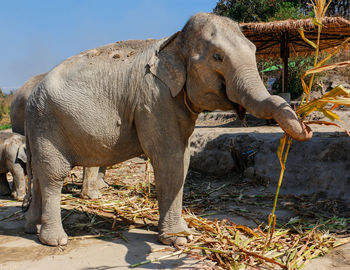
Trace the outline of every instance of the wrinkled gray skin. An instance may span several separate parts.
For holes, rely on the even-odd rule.
[[[24,117],[26,104],[29,97],[32,91],[35,87],[44,77],[48,73],[45,73],[35,76],[30,79],[20,88],[19,88],[14,97],[11,104],[10,116],[12,128],[13,132],[20,133],[18,134],[24,135]],[[92,167],[90,168],[84,168],[83,175],[83,185],[82,190],[80,196],[86,199],[96,199],[101,197],[100,189],[104,188],[108,186],[103,179],[105,174],[106,168]]]
[[[25,110],[26,104],[31,93],[34,88],[37,84],[46,74],[47,73],[43,73],[33,77],[26,82],[25,82],[23,86],[18,89],[11,103],[10,116],[11,121],[12,131],[22,135],[24,136],[24,120]]]
[[[273,117],[287,133],[297,140],[308,140],[313,132],[300,122],[294,112],[285,100],[277,96],[270,96],[263,84],[257,71],[254,45],[244,37],[239,28],[238,24],[229,19],[211,14],[201,13],[192,17],[182,30],[171,37],[159,40],[132,41],[120,42],[84,52],[68,59],[52,70],[35,89],[28,102],[26,112],[26,126],[28,157],[28,175],[34,179],[33,199],[26,217],[26,232],[36,232],[36,224],[42,224],[39,236],[42,243],[55,246],[67,244],[67,236],[62,227],[60,212],[60,193],[64,177],[74,165],[91,166],[105,166],[121,162],[144,153],[150,158],[154,169],[160,218],[158,224],[160,240],[166,244],[184,244],[188,239],[170,234],[189,230],[181,215],[184,180],[189,166],[189,139],[194,129],[198,111],[219,109],[228,111],[237,103],[258,117],[269,119]]]
[[[13,133],[7,132],[5,133],[0,133],[0,195],[12,195],[16,200],[21,201],[23,200],[26,192],[25,171],[25,168],[27,160],[26,151],[25,140],[24,136]],[[13,183],[12,190],[10,189],[9,184],[6,177],[7,172],[11,173],[13,177]]]

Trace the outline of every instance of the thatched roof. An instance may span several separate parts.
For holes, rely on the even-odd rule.
[[[300,28],[304,28],[305,36],[312,41],[316,43],[317,39],[317,27],[313,24],[312,19],[291,20],[262,23],[241,23],[242,31],[248,39],[252,41],[257,46],[257,57],[269,58],[272,57],[280,57],[280,46],[282,39],[283,33],[288,33],[287,38],[290,55],[306,55],[314,53],[315,50],[309,45],[303,41],[298,31]],[[337,46],[343,42],[346,38],[350,37],[350,21],[340,17],[325,17],[322,23],[324,26],[322,29],[320,49],[323,50]]]

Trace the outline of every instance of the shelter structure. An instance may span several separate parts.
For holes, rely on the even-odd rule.
[[[287,92],[288,70],[288,58],[291,56],[304,56],[313,54],[315,50],[314,48],[303,40],[299,32],[299,29],[304,28],[305,37],[317,44],[318,28],[313,22],[311,17],[310,19],[289,20],[260,23],[241,23],[241,28],[244,35],[255,44],[257,50],[256,52],[257,58],[263,58],[268,59],[281,57],[283,61],[282,85],[282,92]],[[320,38],[320,51],[339,46],[344,41],[350,37],[350,21],[340,17],[325,17],[322,22],[323,27]]]

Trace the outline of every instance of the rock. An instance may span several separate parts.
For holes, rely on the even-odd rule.
[[[191,139],[191,153],[190,168],[197,170],[201,172],[206,173],[217,176],[221,176],[227,174],[233,170],[235,166],[235,163],[231,153],[232,146],[231,145],[230,137],[225,135],[215,136],[215,134],[211,134],[194,134]]]
[[[245,177],[250,179],[254,179],[255,177],[255,171],[254,167],[249,167],[245,169],[243,174],[244,176]]]

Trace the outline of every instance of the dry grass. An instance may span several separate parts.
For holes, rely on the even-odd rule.
[[[256,228],[251,228],[234,223],[227,219],[219,220],[213,220],[201,217],[200,210],[204,204],[202,199],[191,200],[191,209],[187,209],[182,213],[189,226],[193,231],[194,239],[191,243],[177,251],[159,259],[163,259],[183,253],[187,253],[198,258],[206,258],[212,260],[220,267],[226,269],[298,269],[308,263],[311,259],[324,254],[330,249],[338,244],[334,235],[320,229],[316,226],[310,229],[300,227],[296,230],[286,229],[276,229],[272,237],[268,249],[264,252],[267,231],[265,226],[260,226]],[[155,194],[153,173],[150,168],[145,171],[145,163],[130,163],[126,165],[118,165],[109,171],[109,182],[115,184],[104,192],[102,200],[84,200],[70,194],[62,194],[62,208],[67,210],[63,216],[63,221],[69,217],[74,211],[84,212],[89,218],[89,223],[75,223],[73,227],[77,229],[83,227],[92,229],[89,235],[70,237],[76,239],[90,237],[102,237],[111,238],[120,237],[127,241],[123,236],[122,230],[156,225],[158,220],[158,206]],[[150,177],[150,189],[144,180]],[[157,260],[141,262],[139,264],[151,263]],[[68,183],[77,179],[68,179]]]

